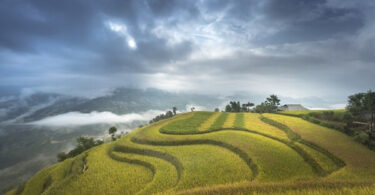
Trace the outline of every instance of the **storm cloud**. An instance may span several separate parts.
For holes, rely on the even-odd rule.
[[[368,0],[356,2],[348,0],[265,0],[261,1],[251,0],[224,1],[220,0],[185,1],[181,0],[166,1],[162,0],[96,1],[77,0],[57,1],[21,1],[4,0],[0,5],[0,89],[11,88],[30,89],[89,96],[107,89],[120,86],[130,86],[144,88],[150,87],[176,91],[192,91],[206,93],[231,93],[240,91],[259,94],[273,93],[293,98],[346,96],[352,93],[373,88],[375,81],[375,58],[373,54],[375,43],[374,1]]]

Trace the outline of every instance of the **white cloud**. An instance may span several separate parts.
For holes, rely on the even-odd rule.
[[[123,26],[112,22],[108,22],[109,27],[112,31],[119,32],[123,31],[124,29],[124,27]]]
[[[131,39],[129,40],[128,41],[128,46],[133,49],[136,49],[137,46],[135,41],[133,40],[135,39]]]
[[[125,38],[126,41],[129,48],[132,49],[136,49],[137,47],[136,41],[134,39],[129,33],[126,26],[121,24],[110,21],[109,22],[108,20],[107,25],[109,28],[111,30],[116,33],[120,36],[124,38]]]
[[[166,111],[154,110],[150,110],[145,112],[139,113],[133,113],[121,115],[118,115],[111,112],[98,112],[94,111],[90,113],[70,112],[58,115],[45,118],[38,121],[33,122],[29,123],[35,125],[52,126],[68,126],[72,125],[75,126],[95,124],[103,124],[126,123],[130,123],[134,121],[148,121],[157,115],[165,112]]]
[[[191,104],[187,104],[185,108],[187,112],[190,112],[192,107],[196,108],[193,110],[198,111],[202,111],[207,110],[207,108],[203,106],[195,105]]]

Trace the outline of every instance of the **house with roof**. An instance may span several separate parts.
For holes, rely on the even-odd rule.
[[[286,104],[281,106],[277,109],[280,111],[290,111],[305,110],[309,110],[300,104]]]

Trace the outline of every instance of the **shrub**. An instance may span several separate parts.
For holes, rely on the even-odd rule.
[[[332,120],[334,117],[334,112],[332,111],[323,111],[322,116],[323,118],[321,119],[328,120]]]
[[[162,114],[158,115],[151,120],[150,119],[149,124],[165,119],[170,118],[176,115],[177,108],[175,107],[173,107],[173,113],[172,111],[168,111],[164,114]]]
[[[364,132],[361,132],[359,133],[355,136],[354,137],[355,140],[363,144],[364,144],[369,140],[369,136],[368,134]]]
[[[58,162],[64,161],[65,159],[70,158],[76,156],[89,149],[95,146],[96,146],[100,145],[104,143],[102,140],[94,140],[94,139],[90,137],[85,137],[81,136],[77,138],[77,141],[78,145],[73,149],[66,154],[67,153],[63,152],[57,154],[57,158]]]

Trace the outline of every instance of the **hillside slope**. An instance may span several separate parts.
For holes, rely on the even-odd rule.
[[[340,132],[310,123],[299,118],[272,114],[198,112],[192,112],[179,115],[136,130],[120,140],[94,148],[76,157],[50,167],[41,171],[27,182],[23,189],[12,191],[8,194],[142,194],[162,193],[169,194],[210,194],[247,193],[253,191],[260,193],[278,192],[302,194],[311,193],[359,193],[368,194],[374,192],[375,166],[375,153],[362,146]]]

